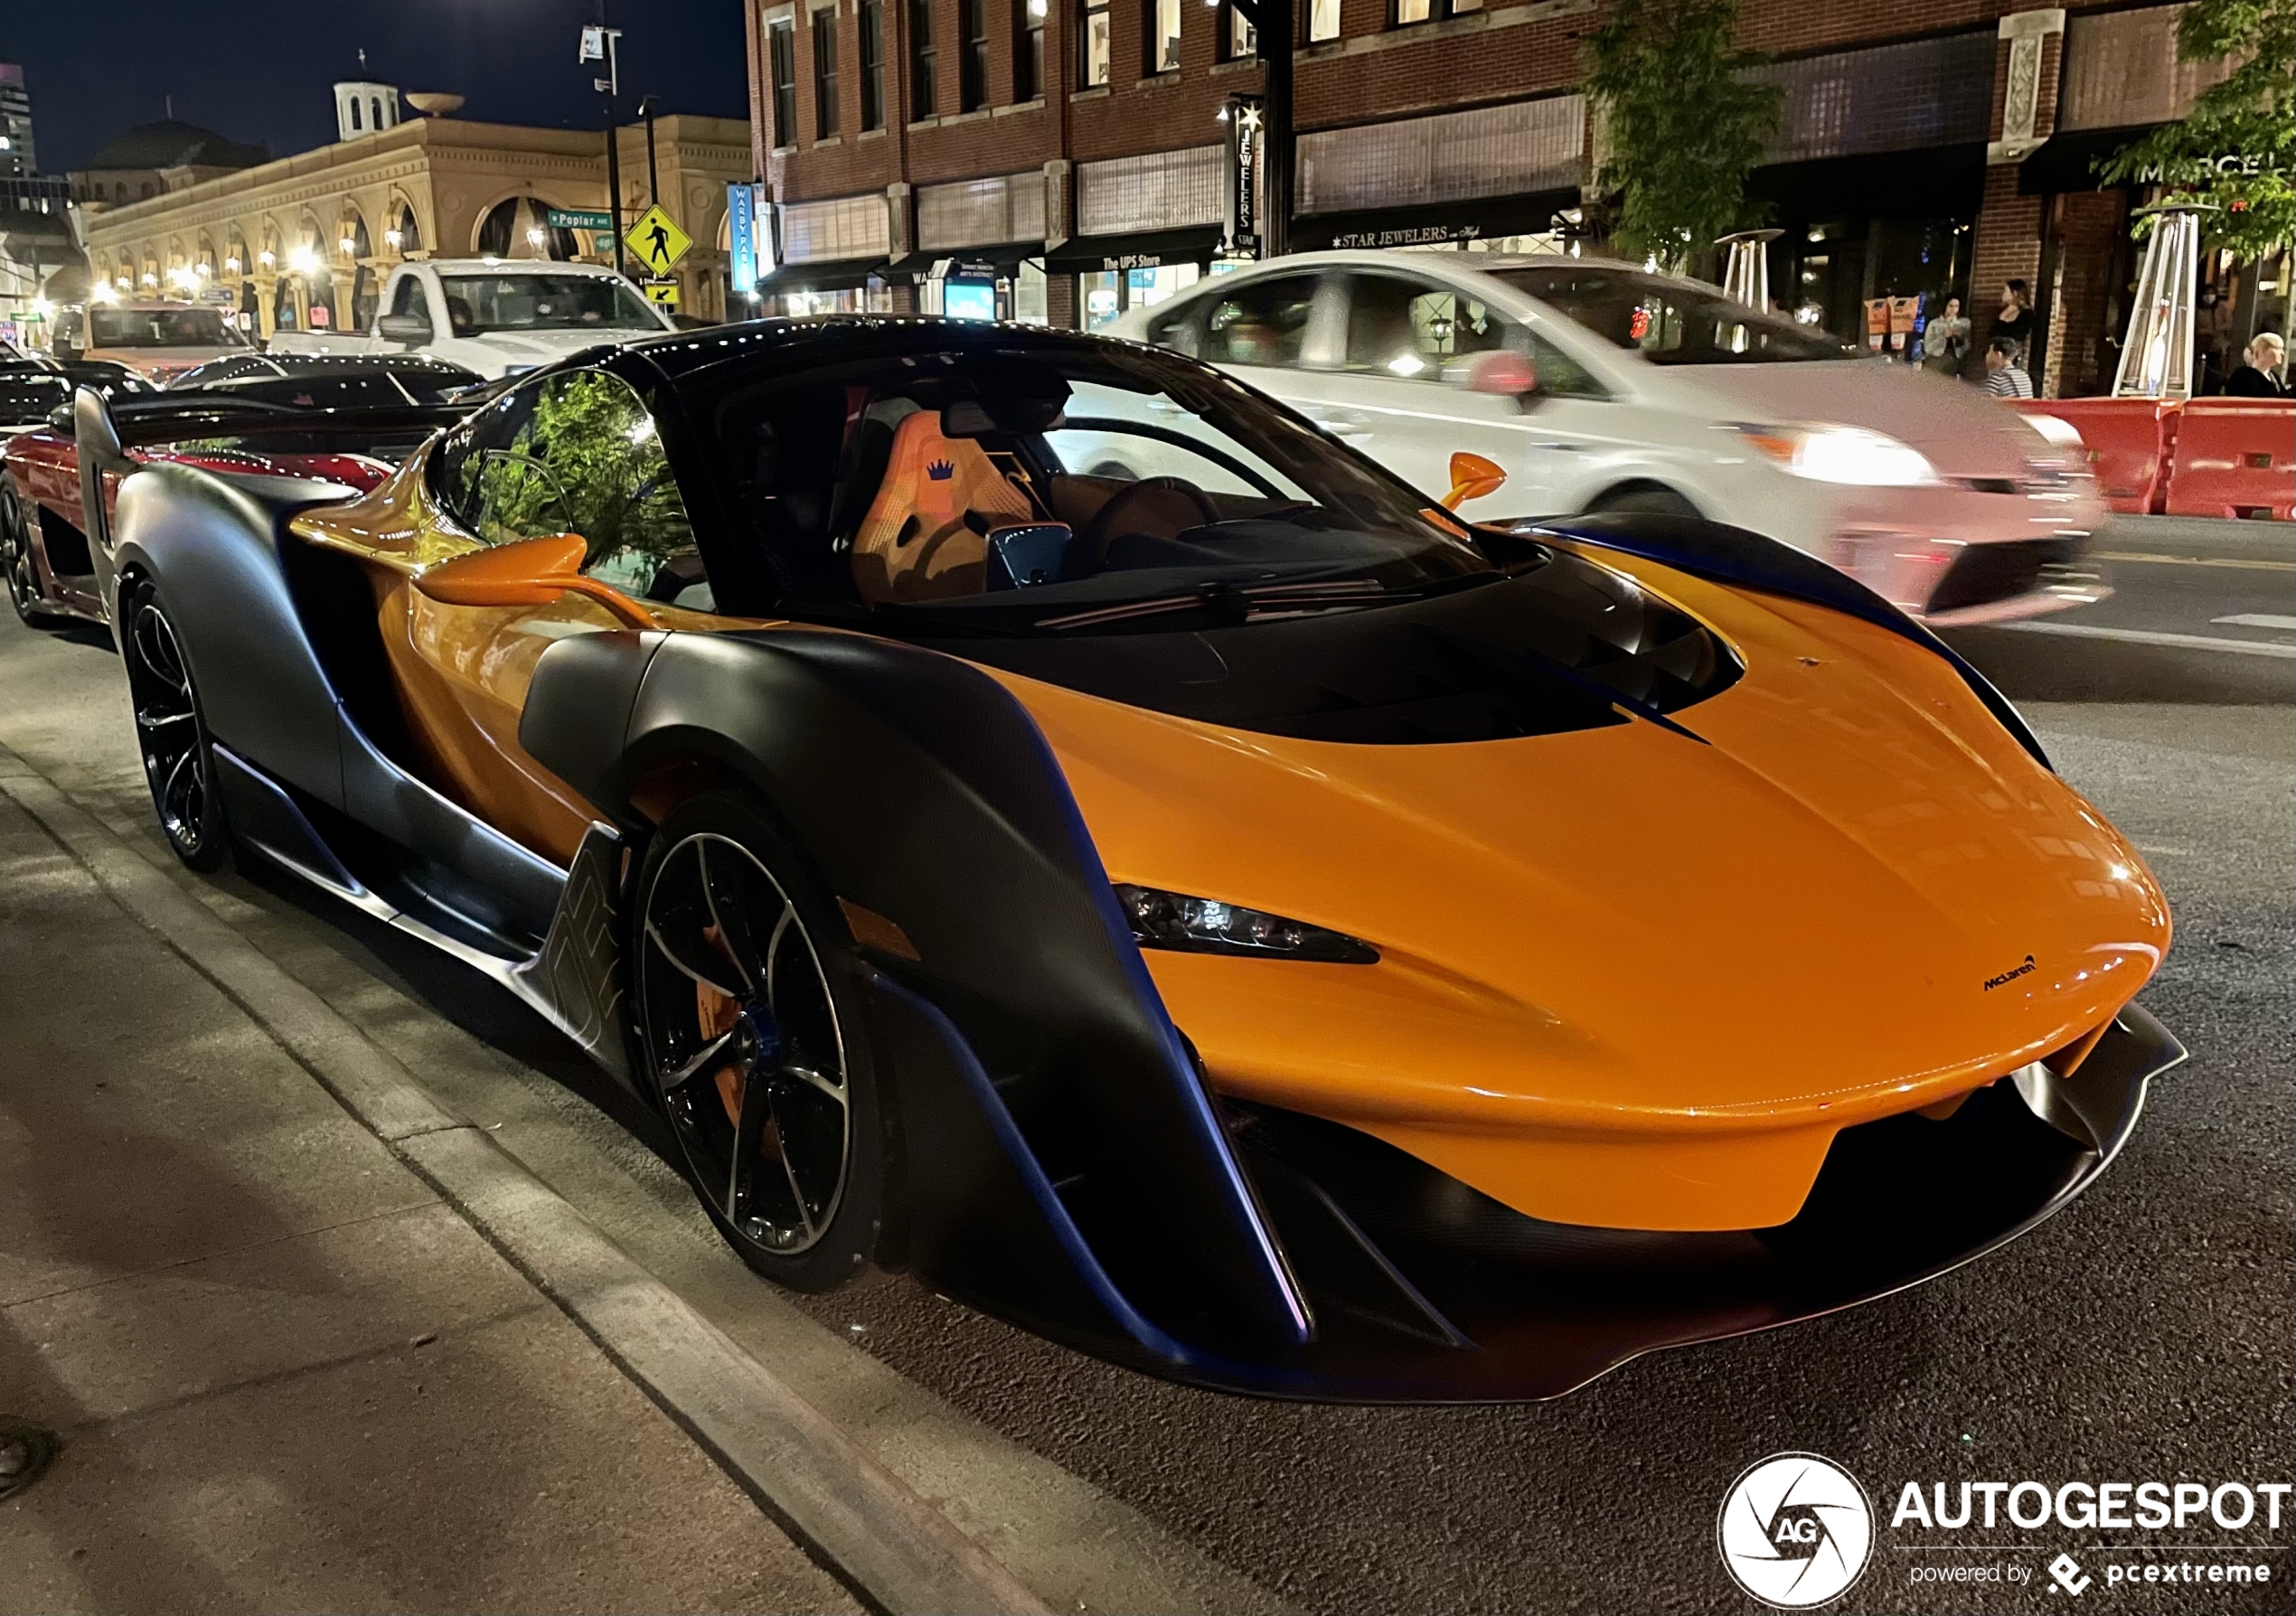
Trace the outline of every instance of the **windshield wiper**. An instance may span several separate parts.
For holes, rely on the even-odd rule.
[[[1221,618],[1225,627],[1287,614],[1283,608],[1295,606],[1303,611],[1331,611],[1391,604],[1498,580],[1504,575],[1496,571],[1471,573],[1394,590],[1369,578],[1239,586],[1224,582],[1203,586],[1183,594],[1156,597],[1038,620],[1035,628],[1065,631],[1193,610],[1205,610]]]

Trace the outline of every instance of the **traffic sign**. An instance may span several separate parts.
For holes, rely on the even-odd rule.
[[[548,208],[545,221],[549,228],[598,231],[610,231],[613,226],[609,212],[600,210],[577,210]]]
[[[692,246],[691,240],[657,203],[642,215],[625,236],[625,242],[645,271],[657,276],[667,272],[683,258]]]
[[[641,287],[649,301],[658,305],[673,309],[680,307],[680,285],[674,278],[659,278],[644,281]]]

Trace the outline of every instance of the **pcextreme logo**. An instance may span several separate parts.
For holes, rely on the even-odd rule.
[[[1826,1604],[1849,1590],[1865,1569],[1874,1543],[1874,1510],[1861,1485],[1844,1470],[1821,1455],[1788,1452],[1762,1460],[1742,1472],[1726,1494],[1717,1522],[1717,1548],[1725,1568],[1742,1589],[1757,1600],[1781,1610],[1804,1610]]]

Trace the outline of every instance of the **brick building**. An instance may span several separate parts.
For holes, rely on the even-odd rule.
[[[1002,314],[1071,325],[1098,323],[1135,300],[1157,300],[1211,268],[1222,230],[1225,99],[1261,89],[1257,41],[1225,0],[748,0],[754,164],[776,201],[781,265],[760,287],[767,310],[937,306],[948,273],[995,278]],[[2017,0],[1943,0],[1915,11],[1870,1],[1744,0],[1742,42],[1774,58],[1758,71],[1785,91],[1780,127],[1751,187],[1785,232],[1773,248],[1772,283],[1784,309],[1856,340],[1874,297],[1964,298],[1982,342],[2005,279],[2022,278],[2036,294],[2045,378],[2073,393],[2109,383],[2133,261],[2126,240],[2131,195],[2095,188],[2090,161],[2184,109],[2212,76],[2175,62],[2175,5],[2033,7]],[[1600,18],[1599,0],[1298,0],[1294,245],[1551,246],[1598,159],[1579,80],[1583,34]],[[2242,283],[2224,267],[2223,325],[2285,322],[2286,259]]]

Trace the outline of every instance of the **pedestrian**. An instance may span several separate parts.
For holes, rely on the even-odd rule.
[[[2244,362],[2231,372],[2225,386],[2225,396],[2272,399],[2290,397],[2290,390],[2280,376],[2286,361],[2285,344],[2276,333],[2265,332],[2258,334],[2248,344],[2244,353]]]
[[[1924,368],[1938,374],[1958,375],[1970,350],[1971,321],[1961,313],[1961,300],[1956,296],[1948,296],[1940,314],[1927,324],[1923,335]]]
[[[2020,367],[2028,354],[2034,320],[2026,282],[2020,278],[2010,278],[2005,284],[2000,305],[1996,313],[1990,334],[1993,338],[2006,338],[2017,343]]]
[[[1994,398],[2029,399],[2035,396],[2029,377],[2022,364],[2022,356],[2018,343],[2011,338],[1997,337],[1990,342],[1985,359],[1985,390]]]

